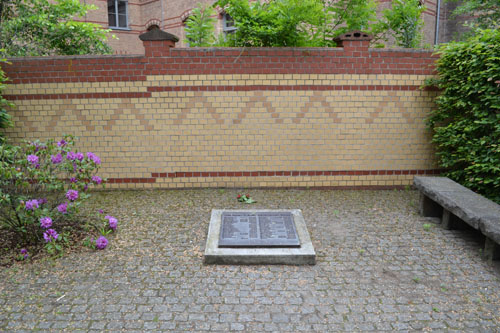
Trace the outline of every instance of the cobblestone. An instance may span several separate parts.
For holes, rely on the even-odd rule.
[[[95,193],[89,204],[101,207],[119,219],[119,232],[111,236],[109,248],[103,251],[84,250],[50,262],[39,261],[20,263],[0,270],[0,331],[97,331],[106,330],[149,331],[288,331],[292,332],[371,331],[500,331],[500,268],[498,262],[490,266],[481,256],[481,236],[472,231],[448,231],[435,224],[428,230],[422,226],[433,222],[417,213],[418,193],[412,190],[398,191],[251,190],[251,195],[259,202],[250,207],[258,209],[302,209],[317,255],[316,266],[205,266],[202,257],[212,208],[249,209],[236,201],[237,190],[202,189],[175,191],[120,191]]]

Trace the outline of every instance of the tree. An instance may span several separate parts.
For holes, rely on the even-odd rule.
[[[369,33],[375,32],[374,28],[380,28],[376,23],[376,0],[285,0],[257,1],[250,4],[248,0],[220,0],[216,3],[225,9],[233,18],[238,29],[229,40],[230,46],[336,46],[334,39],[345,32],[355,30],[362,30]]]
[[[102,29],[101,25],[85,22],[79,22],[72,19],[76,16],[84,16],[88,11],[96,8],[95,6],[82,4],[77,0],[58,0],[54,2],[46,0],[0,0],[0,49],[4,49],[3,56],[40,56],[57,54],[58,55],[95,54],[111,53],[111,49],[106,43],[106,34],[109,30]]]
[[[314,38],[317,42],[317,46],[336,46],[334,38],[349,31],[359,30],[371,33],[374,26],[373,24],[376,20],[376,4],[374,0],[322,0],[325,14],[320,25],[313,30]]]
[[[437,61],[438,78],[428,83],[441,89],[441,94],[436,100],[437,108],[431,113],[429,124],[434,132],[433,141],[436,145],[440,165],[447,170],[446,175],[465,186],[486,196],[500,204],[500,85],[496,82],[500,81],[500,29],[492,29],[486,30],[478,29],[473,36],[462,42],[453,42],[441,45],[438,52],[440,57]]]
[[[208,6],[202,6],[200,3],[196,8],[194,8],[191,16],[187,19],[186,24],[186,37],[190,46],[210,46],[215,40],[214,28],[215,20],[212,16],[215,15],[213,8]]]
[[[307,29],[308,26],[317,26],[324,15],[322,10],[323,8],[320,1],[316,0],[279,0],[261,3],[257,1],[250,4],[248,0],[221,0],[216,3],[221,7],[225,8],[226,12],[234,19],[237,29],[233,34],[229,40],[230,46],[250,46],[255,47],[278,46],[309,46],[311,37]]]
[[[472,23],[477,27],[483,29],[496,29],[500,28],[500,0],[468,0],[466,1],[462,1],[460,5],[453,12],[454,16],[462,15],[466,15],[471,17]],[[453,1],[459,1],[457,0],[450,0]]]
[[[424,22],[421,17],[422,14],[425,9],[425,6],[421,5],[419,0],[396,0],[392,2],[392,8],[383,11],[383,19],[378,25],[378,31],[387,31],[395,40],[398,46],[405,48],[417,48],[421,46],[422,38],[423,40],[422,30]]]

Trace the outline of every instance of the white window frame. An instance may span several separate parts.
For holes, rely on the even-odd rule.
[[[129,25],[129,15],[128,4],[128,0],[110,0],[114,2],[114,6],[115,10],[114,14],[115,16],[115,25],[109,25],[109,28],[116,30],[130,30]],[[126,26],[124,27],[120,27],[119,25],[119,21],[118,6],[119,2],[124,2],[125,4],[125,8]],[[109,11],[108,13],[108,25],[109,23]]]

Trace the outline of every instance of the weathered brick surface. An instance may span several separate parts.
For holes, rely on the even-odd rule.
[[[435,158],[425,121],[437,92],[420,89],[426,78],[432,77],[435,58],[428,52],[369,49],[349,40],[342,49],[169,49],[161,42],[145,42],[147,56],[74,57],[12,59],[12,65],[3,66],[12,81],[5,96],[16,103],[16,108],[11,110],[16,126],[8,131],[8,136],[18,142],[24,139],[48,139],[71,133],[79,137],[79,149],[97,152],[104,161],[102,171],[113,187],[145,188],[156,187],[222,187],[240,186],[263,187],[348,187],[401,186],[411,184],[412,174],[435,174]]]

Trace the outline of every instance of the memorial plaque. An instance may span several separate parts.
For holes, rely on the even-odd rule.
[[[258,212],[254,213],[244,212],[223,212],[222,217],[219,241],[218,247],[245,247],[249,248],[254,247],[300,247],[300,243],[295,226],[293,215],[289,212]]]

